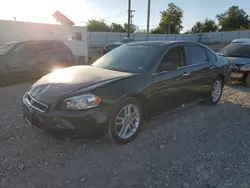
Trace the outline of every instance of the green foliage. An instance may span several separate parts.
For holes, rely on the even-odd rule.
[[[105,20],[99,20],[101,21],[95,20],[89,20],[87,25],[88,29],[88,31],[92,31],[105,32],[110,32],[111,30],[109,26],[103,21]]]
[[[217,15],[216,17],[218,21],[218,26],[214,20],[207,19],[203,22],[197,22],[191,29],[186,32],[188,34],[208,32],[225,31],[230,31],[243,30],[250,29],[250,21],[249,17],[245,11],[237,6],[231,6],[228,10],[223,13]],[[177,6],[173,3],[169,3],[167,9],[160,12],[161,17],[160,22],[156,28],[151,30],[150,33],[155,34],[167,34],[169,29],[169,21],[170,23],[170,34],[179,34],[183,28],[182,23],[183,15],[183,11]],[[88,31],[109,32],[119,32],[123,33],[128,31],[128,25],[126,22],[124,25],[113,23],[109,25],[103,20],[89,20],[87,25]],[[140,29],[136,26],[132,24],[130,32],[132,33],[136,32],[137,33],[146,33],[146,31]]]
[[[133,24],[132,25],[130,31],[130,33],[134,33],[135,31],[139,29],[138,27]],[[126,23],[125,22],[124,26],[123,26],[125,31],[127,32],[128,30],[128,24]]]
[[[122,33],[127,31],[124,29],[124,27],[120,24],[112,23],[111,26],[111,31],[114,32],[121,32]]]
[[[170,23],[170,33],[173,34],[179,34],[183,27],[182,25],[183,11],[177,6],[173,3],[169,3],[171,4],[168,4],[168,8],[165,10],[160,12],[161,19],[159,24],[157,28],[151,31],[153,32],[150,32],[154,34],[158,33],[160,34],[164,33],[167,33],[168,31],[169,21]]]
[[[104,20],[99,20],[101,21],[95,20],[89,20],[87,24],[88,30],[88,31],[103,32],[120,32],[122,33],[127,32],[128,26],[128,25],[126,22],[123,27],[121,24],[113,23],[110,25],[106,24]],[[138,27],[132,24],[130,32],[133,33],[138,29]]]
[[[233,31],[237,30],[241,28],[243,28],[247,29],[249,25],[250,19],[249,21],[249,17],[246,12],[242,9],[241,9],[237,6],[232,6],[225,12],[216,16],[219,22],[220,30],[223,31]]]
[[[214,32],[218,31],[218,27],[215,22],[216,21],[212,20],[206,19],[205,22],[198,22],[191,28],[192,29],[188,31],[185,33],[190,34],[198,33],[209,32]]]

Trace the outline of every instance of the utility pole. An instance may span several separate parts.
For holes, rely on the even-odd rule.
[[[168,34],[170,34],[170,18],[168,18]]]
[[[151,7],[150,9],[151,4],[151,0],[148,0],[148,6],[147,19],[147,40],[149,40],[149,34],[150,20],[150,11]]]
[[[134,31],[133,30],[133,19],[134,17],[133,12],[135,12],[135,10],[130,10],[131,14],[130,15],[131,22],[130,20],[130,32]]]
[[[128,28],[126,29],[128,29],[127,33],[128,31],[127,36],[129,39],[130,37],[130,23],[131,17],[130,19],[131,13],[131,0],[128,0]]]

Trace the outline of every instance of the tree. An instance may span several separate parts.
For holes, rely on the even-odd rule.
[[[225,12],[216,16],[219,22],[220,30],[223,31],[233,31],[241,29],[239,28],[243,28],[247,29],[249,25],[249,17],[246,12],[242,9],[241,9],[237,6],[232,6]]]
[[[183,12],[180,8],[173,3],[169,3],[171,4],[168,4],[168,8],[165,10],[160,12],[161,19],[159,25],[156,29],[152,30],[152,33],[168,33],[168,28],[169,24],[168,24],[170,21],[170,33],[173,34],[179,34],[180,32],[183,28],[182,24]]]
[[[131,26],[130,32],[133,33],[139,28],[133,24]],[[124,29],[127,33],[128,29],[128,25],[126,22],[124,25]]]
[[[107,32],[111,31],[110,27],[103,21],[105,20],[99,20],[101,21],[95,20],[89,20],[87,25],[88,31],[96,31],[103,32]]]
[[[148,31],[145,29],[137,29],[135,32],[139,34],[144,34]]]
[[[123,32],[121,33],[125,32],[126,32],[126,31],[121,24],[113,23],[111,25],[111,31],[114,32]]]
[[[216,32],[218,30],[218,26],[216,24],[214,20],[205,19],[205,22],[204,23],[200,22],[198,22],[191,28],[192,29],[186,32],[188,34],[192,33],[190,34],[196,33],[211,32]]]

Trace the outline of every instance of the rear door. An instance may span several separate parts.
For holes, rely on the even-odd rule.
[[[150,105],[150,113],[156,115],[154,114],[160,113],[166,110],[170,110],[177,107],[190,102],[195,101],[197,96],[194,83],[195,78],[195,74],[193,73],[193,69],[185,64],[187,63],[184,46],[176,46],[171,48],[170,48],[162,58],[152,77],[152,84],[145,93],[148,98],[150,102],[149,107]]]
[[[196,98],[199,99],[205,98],[208,91],[209,91],[214,77],[213,71],[210,71],[215,68],[216,59],[214,59],[214,63],[208,56],[208,53],[206,49],[199,45],[194,45],[196,44],[192,45],[185,45],[185,48],[187,56],[187,65],[193,70],[193,74],[195,75],[193,82],[195,86],[197,92],[195,93],[197,94]]]
[[[9,70],[11,75],[16,76],[19,78],[25,78],[34,76],[33,74],[37,59],[38,48],[36,43],[25,43],[20,46],[11,54],[10,59],[8,63]]]

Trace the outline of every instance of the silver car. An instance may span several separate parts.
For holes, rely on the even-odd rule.
[[[231,79],[238,80],[239,80],[245,83],[250,84],[250,39],[235,39],[228,45],[221,50],[220,50],[218,54],[226,57],[229,63],[229,66],[231,70]]]

